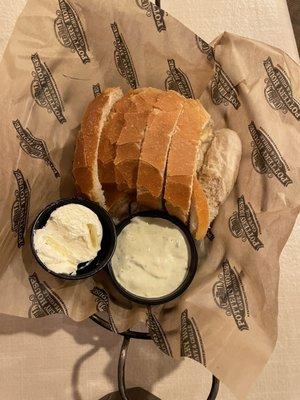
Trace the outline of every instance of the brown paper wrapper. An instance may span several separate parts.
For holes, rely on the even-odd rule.
[[[292,228],[299,210],[300,86],[300,67],[283,52],[267,45],[227,33],[215,40],[213,47],[147,0],[105,1],[30,0],[17,23],[0,67],[1,75],[1,192],[0,215],[1,226],[0,313],[35,318],[61,312],[79,321],[98,311],[107,312],[113,331],[125,330],[139,321],[146,321],[154,341],[163,352],[173,357],[186,356],[200,362],[225,383],[237,397],[243,398],[266,363],[276,343],[277,331],[277,295],[279,272],[279,256]],[[129,303],[113,290],[105,273],[100,273],[93,279],[72,283],[57,279],[42,271],[33,259],[29,243],[30,226],[39,211],[51,201],[75,194],[71,170],[75,140],[84,110],[89,102],[105,88],[120,85],[124,91],[141,86],[175,89],[187,97],[200,98],[214,119],[216,128],[227,127],[238,131],[243,145],[243,154],[237,183],[199,248],[201,259],[198,273],[191,287],[177,302],[147,309]]]

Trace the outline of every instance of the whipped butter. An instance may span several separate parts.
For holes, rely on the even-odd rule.
[[[118,237],[117,246],[115,253],[112,259],[112,268],[115,276],[120,285],[128,291],[136,295],[147,298],[155,298],[167,295],[179,287],[185,278],[188,269],[189,257],[188,245],[184,236],[178,227],[172,223],[166,220],[158,218],[135,217],[131,221],[121,232]]]
[[[62,206],[53,211],[44,227],[35,231],[34,234],[33,243],[38,256],[42,262],[46,265],[46,267],[54,272],[64,274],[76,274],[78,264],[89,261],[95,258],[101,247],[102,233],[102,226],[96,214],[88,208],[82,205],[73,203]]]

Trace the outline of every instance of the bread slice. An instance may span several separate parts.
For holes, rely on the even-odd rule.
[[[196,240],[202,240],[207,232],[209,225],[209,215],[208,204],[206,196],[203,190],[202,186],[197,178],[199,178],[200,172],[203,165],[205,155],[213,140],[215,133],[213,130],[213,124],[211,119],[205,126],[201,135],[200,142],[198,149],[197,162],[197,169],[196,174],[193,181],[193,190],[191,200],[191,205],[190,209],[189,222],[190,230],[193,234]]]
[[[237,133],[228,129],[222,129],[217,131],[212,143],[205,156],[204,163],[200,172],[199,179],[208,202],[209,212],[209,223],[211,223],[217,215],[219,211],[219,207],[223,204],[232,190],[237,178],[242,152],[242,146],[241,141]]]
[[[126,94],[123,98],[116,102],[103,129],[99,144],[98,155],[98,170],[100,182],[103,184],[115,184],[114,161],[116,154],[116,145],[120,135],[122,129],[124,124],[124,114],[129,108],[132,104],[131,97],[134,96],[136,91],[134,91]]]
[[[199,150],[201,143],[201,137],[205,129],[210,123],[210,116],[198,100],[185,99],[183,109],[178,122],[178,130],[174,135],[171,142],[167,165],[166,178],[164,196],[166,209],[171,214],[176,216],[184,222],[187,222],[191,205],[191,201],[193,189],[193,181],[196,174]]]
[[[98,172],[97,158],[98,154],[98,147],[103,128],[109,114],[113,106],[123,95],[121,88],[112,88],[106,90],[100,95],[95,98],[89,105],[84,115],[80,132],[77,138],[73,166],[73,174],[76,186],[80,188],[80,192],[85,196],[90,199],[97,202],[105,207],[105,199],[99,179]]]
[[[184,99],[179,96],[176,92],[170,91],[160,95],[150,116],[143,143],[139,161],[137,185],[137,203],[140,208],[162,209],[163,188],[165,177],[165,172],[168,154],[171,140],[177,129],[177,123],[183,108]]]
[[[114,162],[115,174],[115,178],[118,189],[123,191],[130,192],[136,191],[136,186],[140,153],[148,121],[149,116],[151,113],[159,95],[164,92],[158,89],[148,88],[142,88],[135,96],[131,98],[132,102],[132,106],[124,114],[124,124],[117,142],[116,155]]]
[[[136,188],[137,175],[140,152],[147,124],[150,111],[146,112],[140,113],[129,112],[124,114],[125,123],[118,141],[117,146],[116,156],[114,163],[116,182],[118,190],[129,191],[127,192],[134,191]]]
[[[206,196],[202,187],[196,176],[195,176],[193,180],[193,189],[191,202],[190,217],[189,215],[190,221],[190,230],[194,236],[196,240],[202,240],[206,234],[209,226],[209,215],[208,202]]]

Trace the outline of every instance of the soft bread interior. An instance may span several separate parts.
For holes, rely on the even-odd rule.
[[[204,160],[205,155],[211,144],[214,137],[215,137],[215,133],[213,129],[213,123],[211,119],[207,122],[207,123],[205,127],[203,128],[202,133],[200,140],[198,151],[197,163],[196,168],[197,176],[198,176],[201,170]]]
[[[203,165],[199,177],[200,182],[207,198],[209,210],[209,220],[210,224],[214,220],[218,213],[220,205],[223,204],[232,190],[237,178],[242,152],[242,146],[240,138],[236,132],[228,129],[220,129],[216,134],[205,156]]]

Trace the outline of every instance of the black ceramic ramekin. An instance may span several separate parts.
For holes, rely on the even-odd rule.
[[[108,264],[115,250],[116,244],[116,231],[114,223],[107,211],[97,204],[88,200],[79,198],[72,198],[68,199],[61,199],[52,203],[39,213],[33,225],[31,233],[31,246],[35,258],[41,267],[49,273],[59,278],[70,280],[77,280],[87,278],[93,276]],[[79,264],[76,274],[72,275],[56,273],[47,268],[47,267],[40,259],[34,246],[34,234],[36,230],[43,228],[47,222],[52,212],[58,208],[68,204],[80,204],[92,210],[98,217],[103,229],[103,234],[101,244],[101,248],[94,259],[84,263]]]
[[[195,242],[187,226],[178,219],[168,214],[161,211],[146,211],[135,214],[124,220],[116,227],[118,236],[124,228],[129,224],[134,217],[139,217],[160,218],[169,221],[178,227],[186,239],[189,252],[189,263],[186,275],[179,287],[172,292],[162,297],[151,298],[147,298],[135,295],[124,288],[117,280],[114,274],[111,262],[108,265],[108,269],[112,280],[118,291],[128,299],[136,303],[139,303],[145,305],[156,305],[165,303],[173,300],[181,295],[190,285],[196,273],[198,261],[198,256]]]

